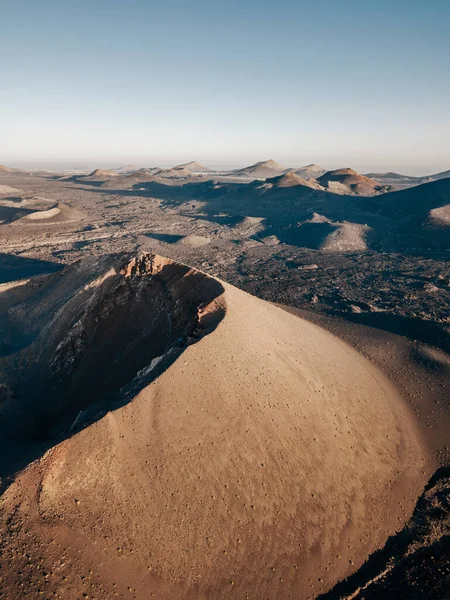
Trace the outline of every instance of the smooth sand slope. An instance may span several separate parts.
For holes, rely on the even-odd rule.
[[[186,294],[192,299],[182,310],[195,309],[200,324],[207,315],[222,315],[198,337],[190,328],[188,344],[172,364],[125,405],[110,412],[63,441],[21,472],[2,496],[4,598],[43,597],[109,599],[115,597],[146,599],[299,599],[313,597],[352,572],[407,519],[423,479],[424,457],[419,437],[399,397],[381,373],[351,347],[319,327],[224,283],[211,295],[207,277],[163,259],[143,255],[126,264],[117,257],[86,265],[76,265],[53,277],[47,292],[39,284],[35,292],[47,312],[45,334],[52,330],[52,344],[58,342],[58,360],[83,390],[80,377],[93,377],[87,361],[93,361],[102,347],[100,336],[108,336],[109,345],[131,329],[140,330],[164,302],[161,290],[167,290],[168,322]],[[104,380],[120,369],[124,343],[118,356],[109,348],[110,368],[103,372]],[[55,317],[51,304],[64,298],[64,306]],[[160,299],[144,311],[146,297]],[[33,297],[22,291],[24,301],[33,304]],[[152,285],[158,286],[158,296],[149,296]],[[95,387],[102,390],[102,381],[96,377]],[[196,294],[188,294],[191,284],[196,286]],[[70,305],[77,308],[70,318]],[[69,322],[62,328],[62,316]]]
[[[22,190],[6,185],[2,185],[4,184],[0,185],[0,195],[13,194],[18,194],[22,193]]]
[[[78,221],[83,219],[84,215],[80,212],[62,203],[57,203],[56,205],[46,210],[41,210],[29,213],[20,220],[24,221],[42,224],[43,222],[48,223],[58,223],[70,221]]]

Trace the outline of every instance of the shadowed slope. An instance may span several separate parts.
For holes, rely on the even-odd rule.
[[[107,257],[99,261],[91,260],[76,264],[44,280],[21,287],[22,300],[8,306],[7,298],[3,300],[3,314],[0,323],[8,341],[2,348],[0,371],[2,383],[0,402],[3,460],[12,447],[11,441],[19,441],[18,449],[27,455],[27,441],[40,440],[65,432],[76,417],[79,424],[91,421],[107,410],[109,405],[136,391],[151,371],[152,361],[166,359],[172,351],[175,357],[186,345],[189,338],[205,332],[206,322],[202,315],[205,307],[224,291],[218,282],[185,266],[176,264],[169,260],[145,254],[138,257]],[[3,461],[3,473],[11,471],[10,459]],[[213,312],[220,318],[221,313],[217,307]],[[212,312],[208,317],[211,326]]]
[[[450,572],[450,468],[441,468],[431,478],[417,504],[412,517],[405,527],[396,535],[391,537],[384,548],[370,557],[360,570],[328,593],[320,596],[320,600],[398,600],[404,598],[410,600],[446,600],[449,596]]]
[[[9,282],[14,282],[38,275],[48,274],[57,271],[62,268],[61,265],[47,261],[42,261],[25,257],[2,253],[0,256],[0,284],[5,284]],[[0,307],[2,306],[0,301]]]

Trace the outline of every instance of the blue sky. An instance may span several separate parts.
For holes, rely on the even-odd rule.
[[[329,168],[350,166],[362,171],[387,169],[421,174],[450,168],[450,34],[450,2],[446,0],[280,0],[166,1],[0,0],[0,163],[18,166],[116,166],[120,164],[165,165],[196,159],[216,167],[238,166],[271,157],[290,166],[315,162]]]

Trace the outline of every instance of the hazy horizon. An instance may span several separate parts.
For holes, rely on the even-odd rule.
[[[391,6],[378,0],[324,0],[315,3],[283,0],[277,4],[254,0],[226,2],[216,6],[203,0],[158,2],[102,0],[93,3],[48,0],[44,5],[27,0],[17,3],[3,0],[1,48],[3,52],[0,136],[0,163],[13,167],[63,169],[112,167],[128,164],[165,167],[195,159],[217,169],[243,166],[271,158],[289,167],[317,163],[327,168],[350,167],[361,172],[392,171],[413,175],[425,175],[450,169],[450,116],[446,100],[450,92],[448,73],[450,4],[437,1],[399,0]]]
[[[260,161],[273,159],[287,168],[301,168],[310,164],[318,164],[328,170],[343,168],[351,168],[361,173],[376,173],[395,172],[403,175],[416,176],[427,176],[450,170],[450,162],[440,169],[427,171],[423,168],[404,170],[397,169],[386,166],[387,168],[366,166],[358,168],[354,165],[341,163],[323,164],[316,161],[299,163],[285,162],[273,157],[259,158],[249,162],[233,163],[224,163],[211,160],[198,160],[194,157],[189,159],[181,159],[177,161],[149,161],[145,162],[139,161],[105,162],[101,161],[93,162],[87,162],[75,161],[66,163],[30,161],[10,163],[6,164],[0,160],[0,165],[16,169],[56,172],[79,171],[92,171],[98,168],[111,170],[123,167],[132,166],[138,169],[156,167],[167,168],[194,161],[218,171],[226,171],[246,167]]]

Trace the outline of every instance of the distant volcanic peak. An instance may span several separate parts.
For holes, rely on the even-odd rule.
[[[316,179],[318,182],[331,192],[339,194],[345,194],[365,196],[372,196],[392,191],[392,187],[388,185],[382,185],[377,181],[359,173],[350,168],[342,168],[327,172]]]
[[[290,169],[290,171],[294,172],[298,175],[308,180],[310,179],[314,179],[322,175],[327,172],[327,169],[315,164],[309,164],[311,165],[306,165],[298,169],[299,168]]]
[[[88,177],[94,177],[98,178],[107,177],[114,177],[118,176],[118,173],[112,170],[99,169],[95,169],[93,172],[88,175]]]
[[[384,175],[386,175],[390,177],[404,178],[409,176],[393,172],[389,172]],[[367,174],[368,177],[375,178],[381,174],[373,173],[371,174]],[[383,175],[382,173],[381,175]]]
[[[186,168],[180,166],[170,169],[161,169],[154,172],[154,175],[165,178],[176,178],[191,177],[195,174],[193,172]]]
[[[267,160],[258,162],[247,168],[252,168],[263,167],[277,171],[283,172],[286,171],[286,167],[285,167],[279,163],[271,159]]]
[[[418,183],[423,181],[423,178],[410,176],[393,172],[382,173],[376,172],[372,172],[363,174],[367,177],[372,179],[379,180],[384,183],[388,181],[392,181],[392,180],[401,182],[405,181],[418,182]]]
[[[407,196],[411,197],[416,196],[426,197],[435,201],[437,200],[437,194],[439,194],[440,199],[439,201],[441,206],[444,200],[450,201],[450,177],[432,181],[428,181],[407,190],[402,190],[396,193],[397,200],[401,196],[406,198]]]
[[[445,171],[431,175],[431,176],[428,177],[433,180],[433,179],[440,180],[438,179],[450,178],[450,170],[446,170],[448,171]]]
[[[137,171],[138,167],[135,165],[126,165],[113,169],[115,173],[122,174],[126,174]]]
[[[323,167],[313,163],[312,164],[306,165],[297,169],[295,169],[295,172],[304,171],[308,171],[320,173],[324,173],[328,170]]]
[[[288,172],[286,173],[272,178],[268,178],[265,182],[270,183],[275,187],[290,187],[299,186],[312,187],[312,183],[308,181],[294,172]]]
[[[189,161],[191,162],[184,163],[176,166],[174,169],[186,169],[192,172],[197,173],[205,173],[214,172],[214,170],[196,161]]]
[[[326,172],[322,177],[329,179],[340,177],[353,176],[363,176],[354,170],[350,168],[341,168],[339,169],[338,169]]]
[[[142,168],[137,171],[136,172],[136,173],[151,174],[155,173],[156,172],[164,170],[160,167],[151,167],[149,168]]]
[[[270,177],[274,177],[281,174],[286,172],[287,170],[285,167],[276,162],[272,160],[262,161],[241,169],[237,169],[236,173],[248,177],[252,177],[256,179],[266,179]]]
[[[306,180],[295,173],[293,172],[288,172],[274,179],[278,181],[279,184],[287,182],[285,183],[301,184],[306,183]]]
[[[317,178],[320,183],[325,182],[325,183],[329,182],[354,183],[370,183],[376,186],[380,184],[374,180],[368,177],[357,172],[350,168],[343,168],[335,170],[326,172],[321,176]]]

